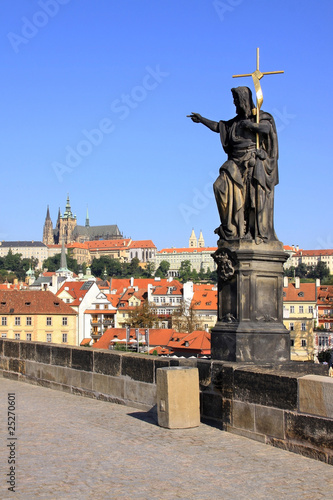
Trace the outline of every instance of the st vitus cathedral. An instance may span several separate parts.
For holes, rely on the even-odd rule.
[[[43,231],[43,243],[46,245],[62,244],[63,241],[65,245],[77,242],[83,243],[81,242],[96,240],[101,240],[120,239],[124,237],[120,232],[117,225],[91,226],[89,222],[88,209],[87,212],[85,226],[77,225],[77,220],[76,215],[72,214],[69,197],[68,195],[65,210],[65,211],[62,215],[59,208],[57,221],[54,229],[53,226],[48,206]]]

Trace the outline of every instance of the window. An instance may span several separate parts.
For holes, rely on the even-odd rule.
[[[99,304],[95,304],[95,309],[100,309],[100,305]]]
[[[104,309],[108,309],[109,307],[108,303],[107,305],[106,303],[104,306]]]
[[[67,317],[63,317],[62,320],[62,326],[68,326],[68,319]]]
[[[295,323],[291,322],[290,321],[289,326],[290,331],[294,331],[295,329],[294,324]]]
[[[2,326],[7,326],[7,317],[2,317],[2,323],[1,321]]]
[[[15,338],[16,340],[20,340],[20,333],[15,333]]]
[[[62,341],[63,343],[67,343],[67,333],[63,333],[62,336]]]
[[[319,336],[318,343],[319,343],[319,347],[329,347],[329,338],[325,336]]]
[[[52,334],[51,333],[47,333],[46,336],[46,340],[47,342],[51,342],[52,340]]]
[[[326,329],[330,329],[330,323],[324,323],[324,328]]]
[[[308,306],[308,312],[312,314],[313,312],[313,306],[309,305],[311,306]]]
[[[46,320],[46,325],[48,326],[52,326],[52,317],[47,317]]]
[[[27,341],[31,341],[32,339],[32,334],[31,333],[27,333],[26,335],[26,339]]]
[[[299,313],[304,313],[304,306],[299,306]]]
[[[294,306],[290,306],[290,313],[295,313],[295,307]]]
[[[2,338],[6,338],[7,336],[7,334],[6,333],[2,333],[1,336]]]
[[[306,339],[302,339],[301,341],[301,345],[302,347],[306,347],[307,343]]]
[[[306,323],[302,322],[301,325],[301,331],[306,331]]]
[[[22,318],[18,317],[15,317],[15,326],[20,326],[21,325],[21,321],[19,320]]]
[[[26,317],[26,326],[31,326],[32,324],[32,317]]]
[[[294,339],[290,339],[290,346],[293,347],[294,347]]]

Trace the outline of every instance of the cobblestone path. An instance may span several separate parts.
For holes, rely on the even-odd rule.
[[[0,414],[1,448],[0,459],[1,469],[0,499],[124,499],[198,499],[202,500],[229,499],[271,499],[311,499],[332,498],[333,484],[333,470],[332,466],[221,431],[201,423],[199,428],[183,430],[169,430],[158,427],[151,414],[126,407],[84,398],[23,383],[0,378],[1,409]],[[9,471],[8,456],[10,450],[7,425],[7,393],[15,393],[16,405],[15,456],[16,460],[15,493],[8,491],[7,476]]]

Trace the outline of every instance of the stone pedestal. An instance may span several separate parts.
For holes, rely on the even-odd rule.
[[[190,367],[170,367],[166,368],[159,368],[156,372],[158,423],[160,426],[172,429],[177,428],[189,428],[199,426],[200,422],[199,380],[198,369]]]
[[[218,321],[212,332],[211,340],[212,358],[220,360],[260,363],[283,362],[290,360],[290,339],[289,332],[283,324],[283,264],[289,256],[284,252],[282,243],[278,241],[273,241],[256,245],[254,241],[239,240],[234,242],[219,242],[218,249],[213,256],[218,266]]]

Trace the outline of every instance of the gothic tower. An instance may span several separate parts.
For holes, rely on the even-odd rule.
[[[51,221],[49,210],[49,205],[47,208],[47,212],[43,229],[43,243],[46,245],[50,245],[54,244],[54,237],[52,219]]]
[[[189,239],[189,248],[197,248],[198,244],[196,236],[194,230],[194,228],[192,228],[192,232]]]
[[[58,218],[56,228],[56,243],[61,244],[63,240],[65,245],[72,243],[74,241],[73,234],[74,228],[76,227],[77,223],[76,215],[73,215],[70,204],[69,196],[67,196],[66,208],[64,213],[62,216],[59,208]]]
[[[203,237],[202,230],[200,230],[200,233],[198,241],[198,247],[200,248],[204,248],[205,246],[204,238]]]

